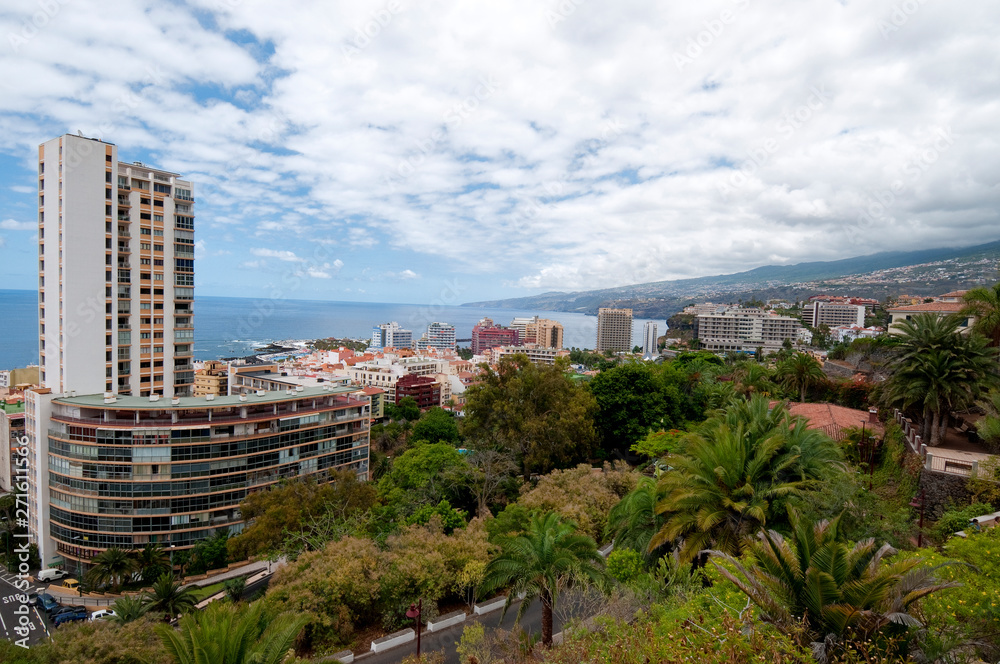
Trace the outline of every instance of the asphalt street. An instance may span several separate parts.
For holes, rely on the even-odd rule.
[[[465,626],[474,622],[480,622],[487,628],[500,627],[509,631],[514,625],[519,603],[513,603],[501,622],[499,610],[482,616],[470,617],[465,622],[435,633],[426,632],[421,633],[421,652],[426,653],[445,650],[445,664],[462,664],[455,648],[460,640]],[[358,664],[391,664],[398,663],[407,656],[416,653],[416,641],[409,644],[381,653],[360,654],[355,660]],[[521,621],[521,627],[526,631],[540,638],[541,630],[541,603],[537,600],[530,605]],[[554,633],[560,632],[562,626],[557,611],[554,617]]]
[[[27,598],[27,593],[33,590],[42,591],[44,587],[31,586],[26,590],[18,590],[17,577],[3,571],[0,575],[0,638],[17,641],[27,638],[27,645],[35,643],[48,635],[48,629],[45,621],[35,606],[21,600]]]

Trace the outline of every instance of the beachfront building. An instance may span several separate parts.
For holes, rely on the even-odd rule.
[[[487,317],[482,319],[473,327],[471,338],[471,350],[474,355],[480,355],[497,346],[506,345],[518,345],[520,341],[520,334],[516,329],[495,325],[493,320]]]
[[[371,341],[369,349],[374,351],[378,351],[390,348],[401,349],[413,347],[413,339],[412,330],[402,329],[396,321],[373,326]]]
[[[633,311],[629,308],[599,308],[598,313],[596,347],[596,352],[630,352],[632,348],[632,325]]]
[[[564,327],[557,321],[534,316],[533,318],[514,318],[510,327],[518,330],[521,344],[532,345],[544,348],[560,350],[563,346]]]
[[[351,388],[329,386],[281,392],[260,392],[245,396],[161,399],[156,397],[35,395],[44,405],[51,427],[47,433],[48,461],[43,481],[50,510],[34,511],[45,519],[33,528],[43,561],[82,563],[85,569],[93,557],[109,547],[140,548],[149,542],[179,549],[188,548],[224,527],[235,533],[244,527],[238,504],[249,493],[288,478],[311,477],[321,481],[337,470],[349,470],[367,478],[370,407],[369,398]]]
[[[449,349],[454,349],[456,346],[456,331],[454,326],[443,322],[433,322],[428,325],[426,336],[426,348]]]
[[[655,358],[659,355],[658,338],[658,330],[657,323],[648,320],[644,325],[643,332],[643,336],[642,355],[644,360],[651,360]]]
[[[38,151],[39,332],[41,385],[59,393],[75,390],[82,393],[112,392],[122,395],[190,396],[193,383],[194,202],[192,184],[174,173],[137,162],[120,162],[116,145],[68,134],[41,144]]]

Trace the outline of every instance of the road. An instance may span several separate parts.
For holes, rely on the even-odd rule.
[[[426,653],[445,650],[445,664],[462,664],[455,648],[460,640],[465,626],[477,621],[482,623],[488,629],[499,627],[509,631],[514,625],[519,603],[513,603],[501,623],[499,610],[482,616],[469,617],[466,622],[435,633],[425,632],[421,633],[421,652]],[[409,655],[416,653],[416,641],[382,653],[358,655],[355,660],[359,664],[396,664]],[[530,605],[521,621],[521,627],[540,639],[541,627],[541,603],[537,600]],[[558,613],[554,617],[554,633],[558,633],[562,628]]]
[[[20,600],[26,597],[30,590],[43,590],[41,588],[33,586],[26,590],[19,590],[15,584],[17,580],[15,576],[3,571],[0,575],[0,638],[17,641],[26,637],[28,645],[35,643],[48,635],[48,629],[44,620],[36,607]]]

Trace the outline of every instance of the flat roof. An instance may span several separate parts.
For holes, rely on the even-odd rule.
[[[150,401],[148,397],[118,396],[114,403],[104,403],[104,394],[95,394],[72,397],[60,397],[53,399],[53,403],[83,407],[128,410],[154,410],[219,408],[262,403],[273,403],[321,396],[357,393],[358,389],[354,387],[331,385],[327,388],[319,387],[307,387],[289,394],[284,391],[266,391],[262,397],[250,392],[242,402],[238,396],[217,396],[211,400],[201,397],[179,397],[179,404],[173,405],[170,397],[162,397],[157,401]]]

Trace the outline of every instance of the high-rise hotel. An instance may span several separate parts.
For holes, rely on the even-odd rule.
[[[247,494],[284,479],[307,476],[323,481],[335,470],[349,470],[367,478],[370,400],[350,387],[327,386],[267,392],[246,390],[229,396],[192,396],[193,374],[194,224],[192,184],[173,173],[138,163],[119,162],[116,145],[79,136],[64,135],[39,146],[39,317],[41,388],[26,392],[25,429],[29,460],[28,489],[29,532],[45,566],[62,564],[76,572],[107,547],[138,548],[153,542],[167,548],[188,548],[222,528],[238,533],[243,524],[238,504]]]
[[[152,394],[190,396],[193,384],[194,203],[192,185],[175,174],[141,164],[118,162],[117,146],[81,136],[63,135],[39,146],[39,322],[41,385],[60,393],[72,390],[84,393],[113,392],[124,395],[147,396]]]

